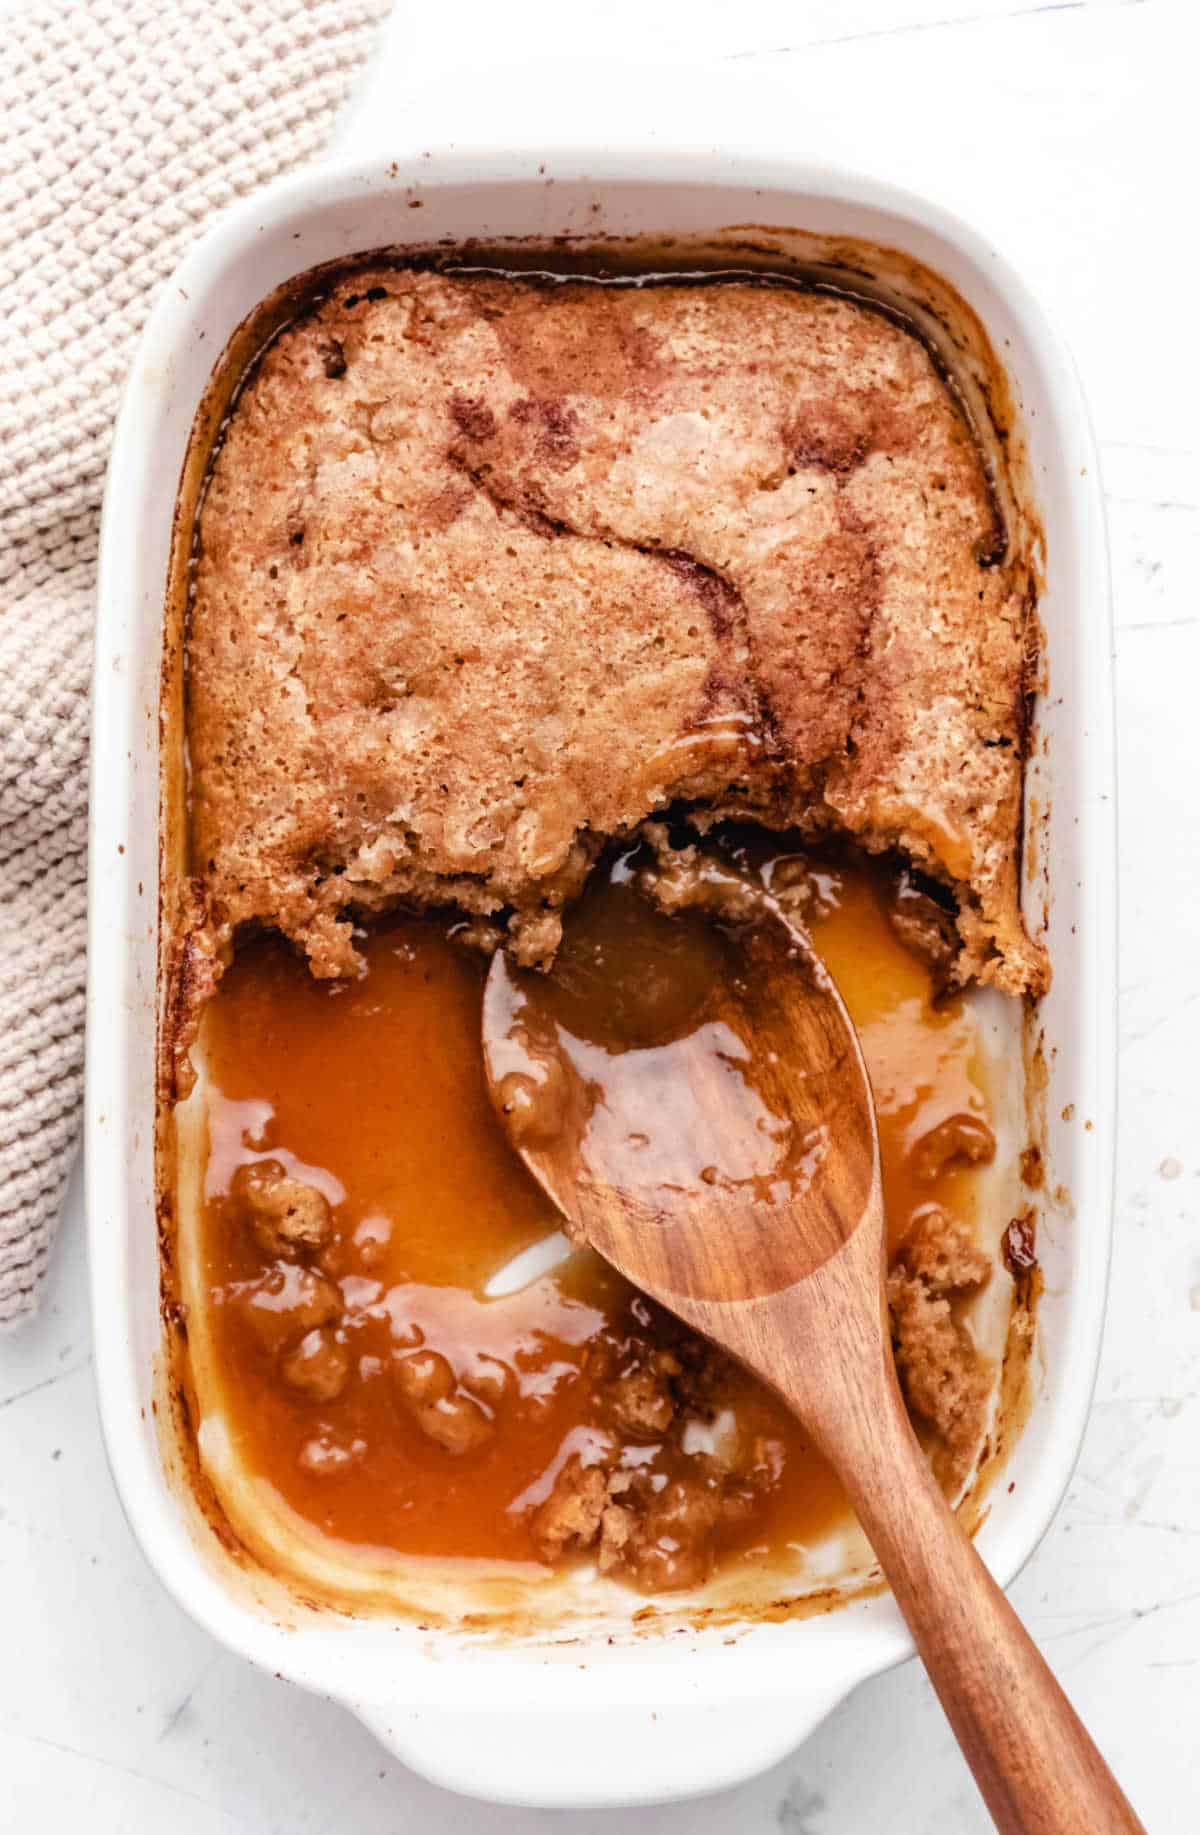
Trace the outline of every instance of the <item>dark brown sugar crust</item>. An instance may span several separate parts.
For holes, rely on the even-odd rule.
[[[219,939],[252,920],[276,926],[304,947],[316,974],[354,973],[353,919],[405,902],[502,915],[521,957],[537,961],[555,948],[560,907],[576,893],[604,841],[672,803],[822,834],[844,831],[872,851],[899,851],[952,891],[958,904],[956,978],[1038,993],[1047,981],[1046,961],[1020,920],[1018,868],[1030,608],[1023,570],[1005,559],[985,469],[964,417],[921,340],[888,316],[842,296],[748,280],[617,285],[373,266],[347,278],[269,346],[230,415],[201,512],[187,671],[194,865]]]

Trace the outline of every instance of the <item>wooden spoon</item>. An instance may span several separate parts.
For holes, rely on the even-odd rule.
[[[837,1471],[882,1567],[997,1826],[1008,1835],[1093,1835],[1142,1827],[1048,1667],[951,1512],[914,1435],[896,1380],[884,1287],[886,1240],[875,1107],[857,1035],[836,988],[798,924],[773,896],[750,892],[740,875],[709,860],[700,871],[664,882],[675,907],[708,906],[720,921],[651,915],[652,943],[625,949],[640,921],[625,907],[548,976],[515,970],[503,952],[494,956],[484,998],[484,1052],[491,1096],[524,1162],[566,1218],[569,1230],[672,1312],[737,1357],[784,1398]],[[610,896],[645,904],[629,885]]]

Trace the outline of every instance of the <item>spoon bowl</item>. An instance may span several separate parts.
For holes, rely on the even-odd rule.
[[[780,901],[714,860],[706,862],[688,890],[725,918],[720,929],[686,904],[674,917],[655,911],[632,883],[611,885],[588,909],[588,929],[568,936],[552,977],[516,969],[502,952],[494,958],[484,997],[484,1050],[490,1089],[510,1135],[574,1234],[675,1311],[714,1298],[745,1300],[789,1286],[821,1266],[860,1228],[872,1233],[882,1281],[884,1249],[878,1137],[869,1080],[857,1037],[836,987],[803,930]],[[613,1009],[633,1005],[638,991],[603,978],[613,932],[629,942],[642,988],[648,955],[656,972],[652,1019],[613,1021]]]

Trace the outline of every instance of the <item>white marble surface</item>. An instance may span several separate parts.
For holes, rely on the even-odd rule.
[[[934,191],[994,236],[1053,308],[1077,352],[1101,443],[1113,547],[1121,785],[1121,1103],[1114,1278],[1099,1389],[1080,1464],[1055,1526],[1014,1593],[1152,1832],[1200,1828],[1200,1108],[1196,1073],[1200,993],[1200,851],[1194,801],[1200,778],[1200,506],[1191,249],[1196,161],[1193,27],[1185,0],[1074,0],[1038,7],[1007,0],[763,0],[729,8],[722,0],[619,0],[585,12],[579,30],[645,46],[646,56],[734,58],[794,88],[800,142],[819,111],[843,150],[886,159],[894,176]],[[174,1835],[441,1832],[672,1835],[968,1835],[989,1827],[922,1674],[913,1664],[865,1686],[793,1757],[745,1788],[697,1803],[612,1815],[491,1809],[445,1794],[405,1773],[350,1716],[224,1655],[168,1601],[144,1564],[119,1510],[99,1440],[90,1367],[80,1192],[73,1191],[41,1320],[0,1344],[0,1830],[105,1834],[170,1827]],[[466,41],[501,9],[459,0],[455,20]],[[511,0],[502,15],[510,30],[527,0]]]

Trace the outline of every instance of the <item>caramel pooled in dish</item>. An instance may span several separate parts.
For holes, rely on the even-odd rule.
[[[841,1490],[789,1411],[730,1361],[640,1295],[595,1256],[563,1242],[555,1214],[510,1149],[487,1099],[479,1050],[483,964],[435,919],[404,918],[366,938],[362,979],[320,983],[277,937],[246,944],[205,1013],[204,1037],[209,1138],[202,1226],[203,1298],[217,1387],[203,1404],[225,1415],[240,1464],[344,1549],[547,1563],[587,1562],[645,1592],[689,1588],[739,1563],[790,1562],[847,1518]],[[953,1491],[968,1473],[985,1429],[992,1371],[976,1350],[962,1310],[991,1272],[974,1236],[975,1186],[992,1141],[973,1023],[960,995],[933,1000],[934,970],[892,928],[890,882],[857,862],[766,853],[756,869],[802,913],[856,1020],[875,1085],[891,1243],[889,1296],[902,1383],[941,1476]],[[698,1023],[719,934],[702,920],[658,915],[630,890],[631,856],[616,856],[571,915],[555,972],[560,1021],[595,1054],[617,1048],[663,1073],[672,1038]]]

